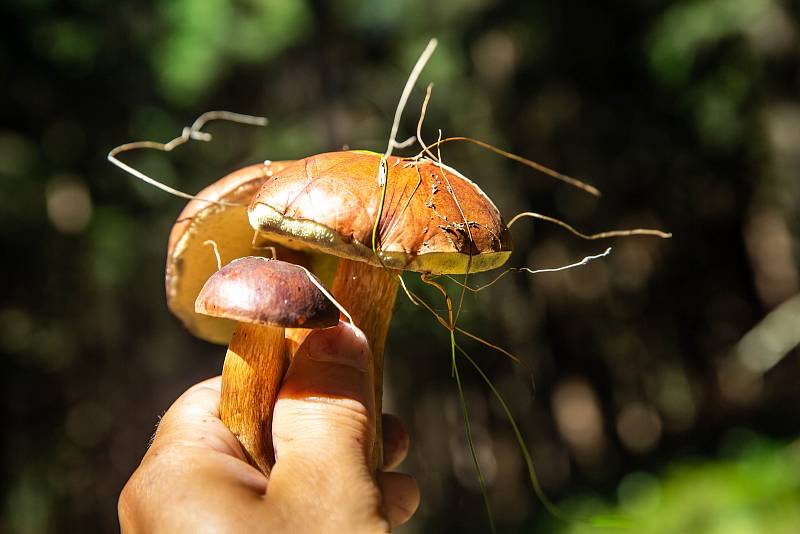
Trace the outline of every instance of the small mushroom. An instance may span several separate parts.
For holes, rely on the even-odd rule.
[[[228,263],[208,279],[197,297],[195,308],[197,313],[235,321],[237,325],[230,342],[223,367],[220,418],[239,440],[251,464],[268,475],[275,460],[271,436],[271,419],[277,393],[289,362],[285,339],[285,329],[309,329],[329,327],[338,324],[339,310],[312,281],[308,272],[302,267],[282,261],[260,257],[247,256]]]

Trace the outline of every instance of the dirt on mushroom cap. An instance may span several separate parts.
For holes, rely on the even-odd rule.
[[[297,161],[274,175],[273,179],[263,185],[249,207],[250,224],[269,238],[290,248],[312,248],[331,254],[390,268],[436,273],[480,272],[498,267],[507,260],[511,252],[510,234],[495,205],[474,183],[428,160],[415,161],[394,157],[389,157],[386,200],[378,226],[379,243],[377,259],[370,245],[374,223],[378,213],[381,188],[376,179],[381,155],[363,151],[348,151],[321,154]]]

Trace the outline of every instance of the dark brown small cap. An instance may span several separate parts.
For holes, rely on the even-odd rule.
[[[278,260],[249,256],[232,261],[214,274],[206,282],[195,301],[195,311],[202,314],[230,319],[240,322],[295,328],[321,328],[337,325],[340,312],[318,287],[312,283],[306,271],[299,266]]]

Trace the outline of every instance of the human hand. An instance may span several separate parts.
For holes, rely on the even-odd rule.
[[[409,519],[419,504],[419,490],[409,475],[384,471],[373,473],[369,466],[374,421],[373,380],[368,368],[369,347],[362,332],[342,323],[338,327],[312,332],[298,350],[277,398],[272,425],[276,462],[269,479],[247,463],[237,440],[219,418],[220,376],[191,387],[170,407],[161,420],[152,445],[122,491],[118,504],[121,527],[125,533],[238,532],[334,532],[363,533],[386,532]],[[383,415],[384,469],[392,469],[404,459],[408,448],[408,436],[397,418]]]

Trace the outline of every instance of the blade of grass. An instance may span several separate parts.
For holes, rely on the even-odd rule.
[[[630,518],[621,515],[607,514],[598,514],[585,520],[574,519],[568,516],[546,496],[539,481],[534,465],[532,456],[523,438],[520,430],[506,402],[491,380],[473,358],[459,345],[455,344],[456,349],[468,360],[488,386],[500,404],[511,426],[528,468],[529,476],[535,493],[549,513],[555,517],[567,523],[584,525],[599,528],[630,529],[633,525]]]
[[[553,516],[566,521],[571,521],[563,513],[544,493],[537,476],[532,457],[530,453],[514,418],[506,402],[493,383],[473,358],[459,345],[455,344],[456,349],[464,356],[475,369],[490,389],[500,404],[507,417],[512,428],[527,465],[530,479],[535,493],[545,507]]]
[[[492,534],[496,534],[496,529],[486,486],[485,479],[482,473],[475,449],[470,426],[468,408],[465,399],[456,361],[456,355],[455,350],[457,346],[452,329],[450,333],[451,343],[452,371],[456,381],[463,418],[464,419],[465,433],[474,468],[476,472],[485,506],[486,508]]]

